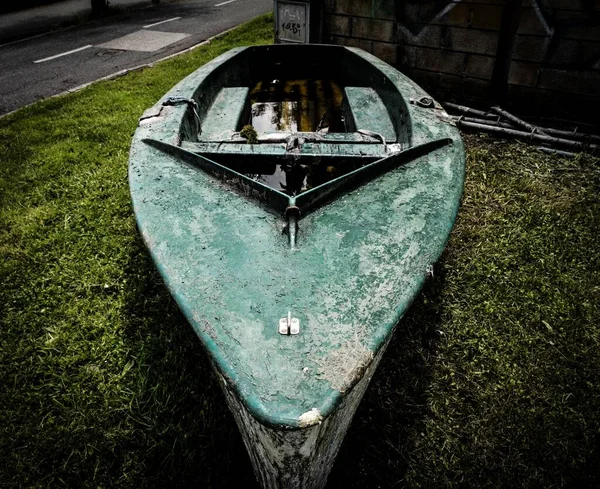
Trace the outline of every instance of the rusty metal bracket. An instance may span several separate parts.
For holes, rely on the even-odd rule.
[[[162,104],[164,106],[175,106],[183,104],[187,104],[191,107],[195,117],[195,121],[197,126],[197,132],[200,133],[201,131],[201,122],[200,117],[198,113],[198,104],[193,98],[179,97],[175,96],[171,96],[164,100]]]
[[[435,107],[435,103],[433,99],[429,97],[424,96],[417,99],[410,99],[410,103],[414,104],[420,107],[427,108],[433,108]]]

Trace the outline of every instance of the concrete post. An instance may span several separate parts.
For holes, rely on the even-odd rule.
[[[318,0],[274,0],[275,28],[275,43],[322,43],[322,2]]]

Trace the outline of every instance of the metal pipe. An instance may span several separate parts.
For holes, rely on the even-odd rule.
[[[511,121],[516,125],[524,128],[531,132],[535,132],[541,134],[546,134],[540,127],[530,124],[497,106],[493,106],[495,107],[491,107],[491,110],[496,113]]]
[[[585,133],[560,130],[551,128],[541,127],[541,128],[545,134],[549,135],[561,137],[565,139],[569,139],[586,142],[600,143],[600,136]],[[507,122],[487,120],[483,119],[461,116],[463,121],[490,125],[494,125],[500,127],[515,129],[513,125]]]
[[[465,106],[447,102],[443,103],[444,107],[450,108],[461,113],[466,114],[487,118],[497,119],[496,115],[485,112]]]
[[[564,157],[569,158],[573,158],[575,155],[575,153],[566,151],[559,150],[542,146],[539,146],[537,149],[547,154],[553,154]]]
[[[512,127],[507,123],[503,123],[500,119],[501,115],[497,112],[493,114],[474,109],[469,107],[448,102],[445,102],[444,107],[450,108],[465,115],[472,115],[477,117],[462,117],[463,122],[469,122],[493,125],[510,129]],[[513,117],[513,121],[516,119],[534,128],[539,128],[536,132],[556,136],[560,138],[594,143],[595,144],[600,144],[600,136],[592,134],[573,131],[567,131],[544,127],[530,124],[497,107],[503,114],[507,114]],[[566,123],[570,121],[562,121]]]
[[[600,146],[592,144],[585,144],[581,142],[558,138],[533,132],[534,133],[528,133],[523,131],[501,127],[485,124],[475,123],[463,121],[459,118],[456,122],[458,126],[468,128],[482,130],[526,139],[543,143],[567,146],[582,151],[591,150],[589,151],[597,150]]]

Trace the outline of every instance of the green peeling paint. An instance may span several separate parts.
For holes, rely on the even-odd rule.
[[[207,64],[182,81],[142,117],[131,148],[129,176],[133,204],[141,234],[165,282],[231,390],[254,419],[273,429],[296,429],[326,420],[369,368],[420,289],[429,269],[442,253],[456,217],[463,185],[465,152],[457,129],[443,120],[445,114],[439,105],[430,110],[409,102],[427,95],[419,86],[380,60],[358,49],[328,46],[272,46],[235,49]],[[265,143],[259,133],[259,143],[242,147],[238,131],[244,124],[245,108],[229,111],[223,107],[222,88],[248,87],[260,79],[276,75],[277,69],[285,69],[289,78],[333,73],[354,93],[374,99],[357,117],[365,127],[352,128],[353,134],[331,138],[341,156],[360,154],[360,145],[366,146],[367,165],[292,198],[228,168],[226,162],[246,154],[295,157],[284,143]],[[300,335],[286,336],[278,334],[279,320],[289,314],[300,320]],[[289,247],[287,207],[299,208],[295,247]],[[222,115],[232,136],[223,140],[223,126],[209,120],[211,112]],[[328,143],[325,139],[303,150],[308,157],[320,158],[314,152]],[[377,132],[373,127],[386,130],[385,142],[357,130]],[[247,92],[241,89],[229,92],[244,99]],[[180,102],[163,105],[171,97],[180,97]],[[220,157],[220,165],[211,161],[211,155]],[[220,130],[202,131],[204,126]]]

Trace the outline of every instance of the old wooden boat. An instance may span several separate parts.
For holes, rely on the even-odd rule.
[[[396,326],[422,286],[428,271],[443,250],[457,214],[464,178],[464,150],[458,131],[447,120],[444,110],[417,85],[384,62],[360,50],[338,46],[280,45],[233,49],[185,78],[142,116],[131,147],[129,175],[133,205],[140,232],[166,284],[207,351],[248,450],[258,479],[264,487],[323,487],[349,423]]]

